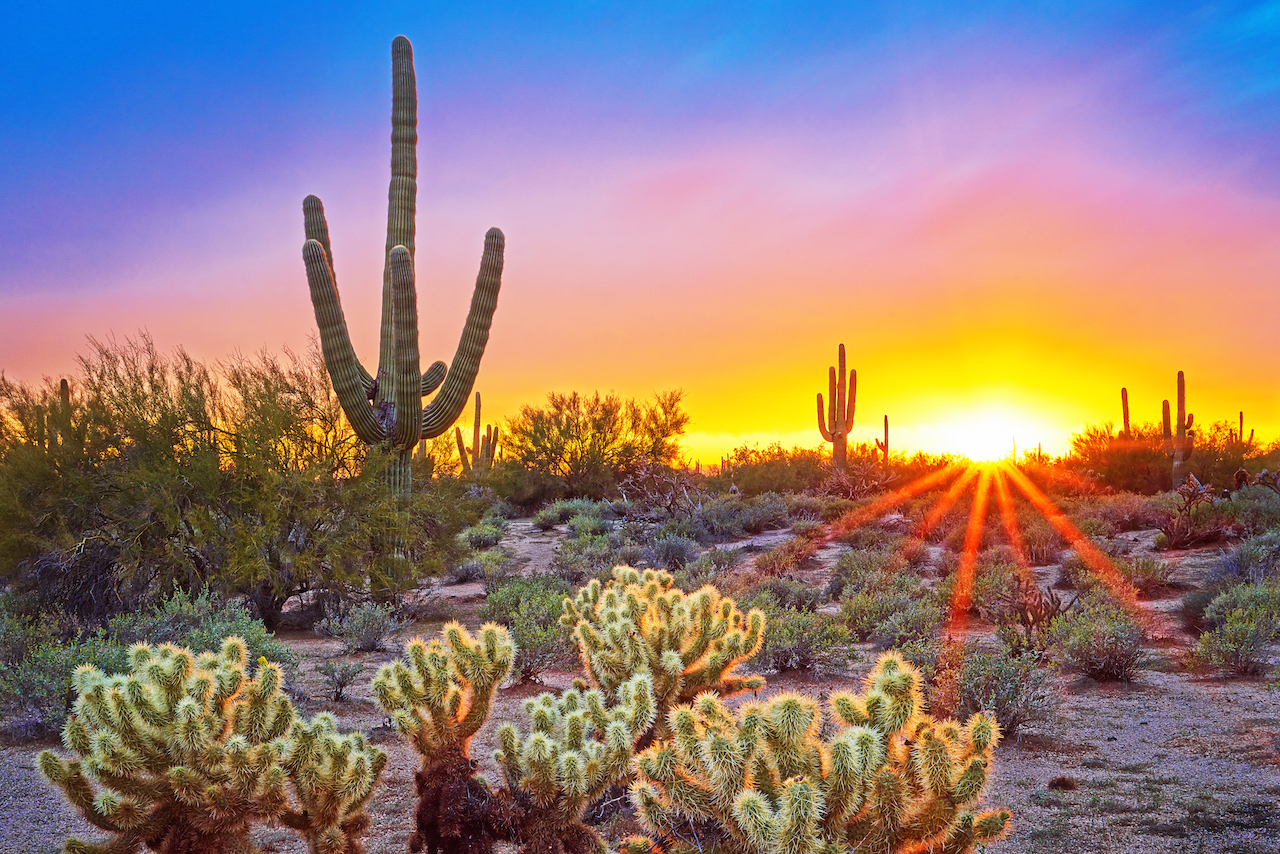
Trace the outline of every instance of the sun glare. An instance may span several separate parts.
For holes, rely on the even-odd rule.
[[[975,463],[994,462],[1009,459],[1015,452],[1019,454],[1028,449],[1034,450],[1038,437],[1044,434],[1044,427],[1014,408],[999,405],[967,410],[944,422],[921,428],[920,445],[936,452],[945,452],[963,456]]]

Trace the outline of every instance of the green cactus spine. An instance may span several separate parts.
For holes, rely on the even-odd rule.
[[[472,444],[469,451],[465,445],[460,427],[454,429],[463,475],[468,477],[473,473],[482,474],[490,470],[496,457],[499,438],[499,429],[493,425],[486,425],[483,438],[481,434],[482,417],[481,412],[481,395],[477,390],[474,397],[474,416]]]
[[[817,393],[817,418],[820,433],[825,441],[833,444],[832,456],[834,468],[838,471],[844,471],[847,466],[847,437],[853,421],[855,410],[857,381],[856,370],[849,370],[847,387],[845,374],[846,366],[845,346],[841,343],[838,348],[838,366],[828,367],[829,399],[825,407],[822,393]]]
[[[1163,414],[1162,423],[1164,452],[1172,461],[1172,488],[1177,489],[1186,479],[1190,472],[1188,464],[1194,449],[1193,415],[1186,412],[1185,383],[1184,373],[1180,370],[1177,374],[1177,425],[1171,424],[1171,414],[1169,400],[1163,400]]]
[[[632,800],[652,837],[629,839],[622,848],[631,853],[690,854],[699,848],[734,854],[827,854],[838,851],[899,852],[931,851],[959,854],[1003,834],[1010,818],[1006,810],[977,814],[965,808],[979,800],[986,782],[999,729],[991,717],[977,714],[962,726],[953,721],[936,721],[923,713],[918,673],[893,653],[883,656],[867,679],[867,690],[861,696],[839,691],[828,700],[831,720],[843,728],[828,738],[822,738],[823,716],[814,700],[793,693],[746,704],[733,713],[715,695],[705,694],[671,712],[672,737],[638,754],[635,763],[639,776],[631,789]],[[712,838],[702,838],[697,849],[679,831],[691,820],[711,829]]]
[[[607,706],[604,694],[580,685],[555,697],[547,692],[524,704],[531,731],[522,741],[516,727],[507,723],[500,728],[495,759],[504,772],[508,796],[515,804],[516,836],[524,853],[559,852],[566,854],[603,854],[608,849],[598,833],[582,821],[587,807],[629,776],[635,741],[651,728],[655,714],[651,677],[637,674],[619,688],[613,706]]]
[[[370,445],[388,444],[395,451],[388,475],[396,491],[407,493],[411,487],[410,458],[420,439],[441,436],[460,414],[473,385],[484,352],[500,287],[504,242],[501,231],[491,228],[486,236],[484,252],[467,320],[451,366],[439,361],[420,374],[417,303],[413,263],[415,243],[417,100],[412,48],[406,37],[397,36],[392,45],[393,79],[392,150],[379,357],[377,375],[370,375],[355,356],[338,294],[328,229],[321,200],[310,194],[303,202],[306,239],[303,254],[326,366],[346,416],[360,440]],[[438,393],[424,410],[421,398],[439,388]]]
[[[79,695],[62,735],[65,747],[83,758],[68,762],[49,750],[39,756],[39,768],[95,826],[114,834],[104,846],[68,839],[67,852],[124,854],[146,847],[168,854],[212,854],[248,850],[248,832],[253,822],[277,820],[303,833],[312,854],[359,854],[358,834],[369,824],[363,808],[385,763],[385,755],[366,744],[362,736],[337,736],[332,716],[321,715],[308,724],[300,720],[281,689],[280,667],[261,659],[253,679],[245,673],[245,644],[234,636],[225,640],[220,653],[195,654],[171,645],[132,647],[128,675],[108,676],[87,664],[76,671],[72,684]]]
[[[764,687],[762,676],[736,674],[736,668],[757,652],[763,640],[764,614],[755,608],[744,616],[732,600],[708,585],[689,595],[674,586],[672,575],[663,571],[616,567],[613,578],[606,586],[594,579],[572,599],[566,598],[562,622],[573,631],[590,685],[612,695],[635,674],[651,675],[657,715],[653,734],[646,733],[641,742],[643,747],[654,735],[667,736],[667,712],[678,703],[687,703],[708,690],[721,697]]]

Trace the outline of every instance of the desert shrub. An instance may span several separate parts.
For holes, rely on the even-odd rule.
[[[54,631],[52,620],[13,618],[0,620],[4,635],[4,667],[0,679],[0,705],[15,721],[14,735],[34,738],[60,729],[72,702],[71,675],[79,664],[90,664],[108,673],[122,673],[128,670],[128,648],[135,643],[172,643],[198,652],[219,650],[226,635],[242,636],[251,657],[263,657],[282,665],[290,675],[298,663],[297,655],[267,631],[262,622],[240,603],[222,602],[206,592],[194,598],[180,592],[151,606],[114,616],[103,629],[77,634],[74,630]]]
[[[920,641],[924,641],[935,637],[946,618],[946,613],[941,603],[933,596],[912,598],[907,604],[891,613],[871,631],[871,637],[879,647],[887,649],[897,648]]]
[[[851,551],[840,556],[834,568],[832,581],[828,586],[828,594],[833,598],[838,599],[851,592],[864,592],[870,594],[882,594],[892,592],[911,593],[922,588],[919,578],[903,570],[908,564],[902,555],[893,552]]]
[[[792,523],[791,530],[796,537],[800,537],[808,539],[813,539],[821,537],[825,533],[826,527],[821,522],[809,520],[799,520]]]
[[[756,566],[760,571],[770,575],[777,575],[795,570],[814,553],[816,547],[812,541],[801,537],[792,537],[760,555],[756,561]]]
[[[526,467],[515,460],[503,459],[494,462],[489,471],[482,476],[482,481],[501,499],[525,510],[562,498],[565,492],[563,484],[550,474]]]
[[[1067,462],[1072,468],[1094,474],[1106,485],[1117,491],[1149,495],[1169,488],[1171,469],[1161,443],[1161,425],[1149,422],[1141,424],[1132,423],[1128,439],[1113,434],[1112,424],[1091,425],[1071,437],[1071,456]]]
[[[615,492],[620,482],[645,464],[672,465],[679,455],[679,440],[690,418],[681,408],[681,391],[660,392],[652,402],[624,400],[613,394],[549,393],[546,407],[522,406],[519,414],[508,422],[503,452],[528,469],[537,471],[558,481],[567,495],[600,498]]]
[[[1140,556],[1135,558],[1121,559],[1115,562],[1118,569],[1142,595],[1150,595],[1166,588],[1169,584],[1173,569],[1172,565],[1167,562],[1151,557]]]
[[[608,526],[604,519],[597,515],[592,515],[580,513],[571,518],[568,522],[568,536],[575,538],[583,536],[597,536],[605,534],[608,530]]]
[[[472,554],[460,561],[445,576],[453,583],[458,584],[480,581],[486,582],[486,586],[492,586],[496,580],[501,579],[512,573],[515,567],[514,550],[504,545]]]
[[[713,542],[720,542],[742,536],[745,532],[744,526],[745,502],[737,495],[715,496],[703,501],[701,505],[694,513],[693,520],[700,530],[705,532],[707,539]]]
[[[804,449],[796,447],[788,451],[776,443],[764,449],[744,446],[733,450],[727,456],[719,474],[712,481],[713,486],[728,490],[733,484],[746,496],[755,496],[770,493],[796,493],[819,486],[827,476],[827,453],[821,449]]]
[[[1024,724],[1048,720],[1058,706],[1059,698],[1052,671],[1043,667],[1036,655],[1014,655],[1005,649],[991,652],[967,650],[957,677],[957,717],[963,720],[975,713],[986,711],[994,715],[1005,737],[1015,736]]]
[[[852,636],[860,640],[870,640],[877,631],[893,614],[911,607],[914,597],[910,592],[871,593],[856,591],[846,594],[841,600],[841,619],[851,632]]]
[[[140,642],[154,644],[171,643],[197,652],[218,651],[226,637],[236,635],[243,640],[251,660],[263,657],[283,666],[287,674],[298,662],[297,655],[285,644],[267,631],[263,622],[239,602],[220,600],[207,590],[194,598],[180,591],[151,607],[113,617],[108,623],[105,637],[123,649]],[[122,660],[118,667],[100,668],[113,673],[126,671],[126,663]]]
[[[752,585],[739,593],[738,597],[745,601],[766,594],[770,596],[777,605],[783,608],[808,611],[815,611],[826,599],[822,590],[800,582],[777,578],[770,578]]]
[[[792,521],[812,521],[821,519],[825,506],[829,501],[824,497],[807,494],[793,494],[788,496],[788,518]]]
[[[788,511],[786,499],[777,493],[768,492],[742,502],[740,517],[742,530],[749,534],[759,534],[766,530],[785,527],[788,520]]]
[[[568,630],[560,621],[565,597],[571,594],[571,587],[559,579],[545,574],[513,579],[490,595],[480,610],[480,619],[506,625],[517,648],[512,669],[521,681],[535,681],[546,669],[571,659],[576,651]]]
[[[1243,612],[1268,618],[1272,620],[1280,620],[1280,584],[1274,583],[1244,584],[1233,587],[1217,595],[1206,607],[1203,616],[1205,624],[1210,627],[1219,627],[1225,624],[1229,615],[1233,612]]]
[[[338,663],[330,659],[324,661],[313,670],[322,677],[329,689],[329,698],[335,702],[342,702],[344,698],[344,692],[358,677],[363,667],[359,662]]]
[[[1156,528],[1160,520],[1159,509],[1151,498],[1129,492],[1122,492],[1114,495],[1098,496],[1091,499],[1094,515],[1101,519],[1115,532],[1124,532]]]
[[[1264,673],[1269,668],[1270,660],[1268,647],[1280,637],[1280,616],[1274,608],[1238,608],[1221,615],[1215,627],[1201,635],[1192,652],[1192,661],[1202,666],[1226,670],[1233,673],[1244,675]]]
[[[783,607],[771,593],[763,592],[743,602],[743,608],[760,608],[766,615],[766,628],[761,648],[752,661],[754,667],[777,672],[801,671],[811,678],[819,678],[824,674],[841,669],[847,665],[851,656],[849,630],[833,617],[810,611]]]
[[[631,541],[608,535],[586,536],[564,540],[556,547],[551,560],[551,571],[571,586],[580,586],[593,578],[605,579],[611,576],[613,567],[621,565],[631,565],[643,556],[643,549]]]
[[[1221,588],[1241,583],[1258,583],[1269,578],[1280,578],[1280,531],[1273,531],[1244,541],[1223,555],[1211,569],[1206,578],[1206,586]]]
[[[736,565],[741,559],[741,549],[724,549],[712,548],[674,573],[675,585],[686,592],[691,592],[705,585],[714,583],[721,574]]]
[[[459,535],[459,540],[471,549],[487,549],[498,545],[505,532],[505,521],[492,517],[487,517],[482,523],[464,529]]]
[[[1252,486],[1234,493],[1232,501],[1220,503],[1217,508],[1220,514],[1240,525],[1247,536],[1256,536],[1280,527],[1280,495],[1266,487]]]
[[[533,526],[540,531],[545,531],[550,530],[562,523],[559,512],[552,506],[548,506],[542,508],[535,512],[531,519]]]
[[[1143,630],[1141,621],[1122,606],[1106,596],[1094,595],[1082,601],[1070,612],[1056,619],[1049,629],[1049,639],[1056,657],[1065,665],[1097,680],[1116,680],[1129,681],[1141,653]]]
[[[388,604],[370,603],[361,603],[342,613],[328,617],[316,624],[315,630],[318,635],[342,640],[346,652],[369,652],[385,650],[385,642],[406,628],[408,624],[396,616],[394,607]]]
[[[1032,566],[1043,566],[1056,563],[1065,544],[1060,534],[1045,520],[1038,516],[1025,522],[1020,526],[1025,556]]]
[[[671,570],[678,570],[695,560],[701,549],[697,541],[675,534],[668,534],[654,540],[643,547],[643,555],[654,567]]]
[[[1064,586],[1084,592],[1091,591],[1102,582],[1084,561],[1074,550],[1063,556],[1061,567],[1061,579]]]

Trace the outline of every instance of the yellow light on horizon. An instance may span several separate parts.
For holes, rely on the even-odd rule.
[[[949,453],[963,456],[976,463],[999,461],[1036,447],[1042,436],[1057,432],[1028,413],[1011,406],[1000,404],[991,404],[959,412],[945,421],[918,425],[913,429],[904,427],[905,441],[930,453]]]

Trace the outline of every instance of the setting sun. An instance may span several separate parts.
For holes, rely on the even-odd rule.
[[[1041,444],[1041,437],[1052,434],[1049,428],[1033,415],[1007,405],[996,404],[964,411],[943,422],[915,424],[912,445],[928,452],[945,452],[962,455],[975,462],[989,462],[1001,460]]]

